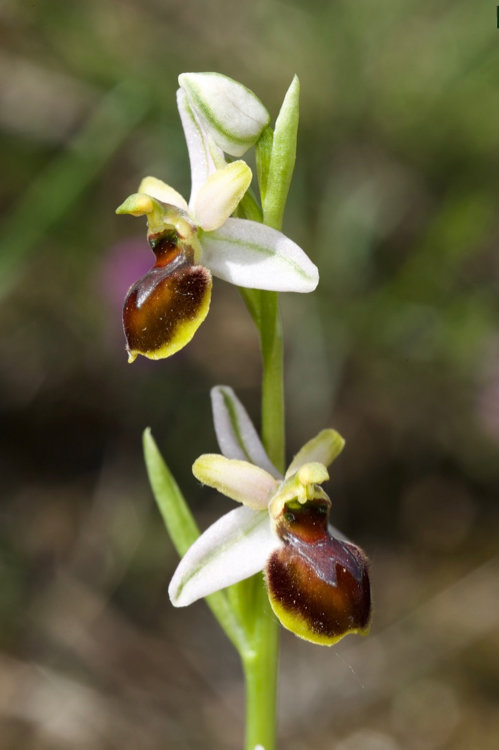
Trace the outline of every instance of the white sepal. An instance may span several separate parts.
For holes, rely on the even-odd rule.
[[[225,165],[225,160],[222,152],[205,131],[196,117],[188,101],[184,91],[180,88],[177,92],[177,104],[187,145],[191,170],[191,195],[189,203],[191,207],[195,196],[211,174]]]
[[[212,173],[197,193],[193,200],[193,214],[197,225],[207,232],[220,228],[234,211],[250,185],[252,177],[252,171],[244,161],[238,160]]]
[[[305,444],[295,456],[288,468],[285,477],[288,478],[305,464],[316,462],[328,467],[344,448],[345,441],[338,432],[332,429],[325,429]]]
[[[185,92],[194,111],[201,121],[202,126],[213,138],[217,145],[227,153],[237,157],[241,156],[257,141],[270,119],[268,111],[254,93],[238,82],[221,74],[208,72],[206,73],[184,73],[179,76],[179,84]]]
[[[199,599],[251,576],[263,569],[270,555],[279,545],[279,541],[270,528],[268,512],[256,511],[242,506],[224,515],[204,532],[185,554],[175,572],[169,587],[169,596],[174,606],[186,606]]]
[[[318,269],[299,246],[280,232],[257,222],[241,219],[228,219],[220,229],[202,235],[203,264],[210,269],[215,276],[238,286],[283,292],[311,292],[316,288],[319,278]]]
[[[246,460],[270,473],[273,477],[281,478],[280,474],[270,461],[253,424],[243,405],[237,397],[233,389],[227,386],[215,386],[211,391],[212,410],[215,430],[220,450],[225,457],[231,459]]]
[[[204,454],[195,461],[192,468],[194,476],[202,483],[216,489],[224,495],[255,509],[262,510],[267,508],[270,497],[277,488],[278,484],[277,480],[264,470],[248,462],[234,459],[229,459],[217,454]]]

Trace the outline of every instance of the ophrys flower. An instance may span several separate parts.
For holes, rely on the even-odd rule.
[[[227,164],[223,152],[202,123],[203,119],[196,113],[184,91],[179,89],[177,100],[190,157],[192,190],[189,203],[176,191],[157,178],[147,177],[141,182],[138,192],[130,196],[116,211],[121,214],[146,215],[148,223],[148,240],[157,260],[149,272],[132,286],[125,301],[123,319],[130,362],[140,354],[152,359],[160,359],[171,355],[188,343],[209,311],[213,275],[242,287],[279,291],[310,292],[318,285],[318,270],[299,246],[280,232],[257,222],[231,217],[251,182],[252,174],[247,164],[240,160]],[[256,139],[258,132],[246,144],[246,148]],[[260,131],[266,123],[263,118]]]
[[[280,476],[269,460],[248,415],[230,388],[218,387],[212,393],[215,427],[223,455],[204,455],[194,463],[193,472],[199,480],[241,503],[241,507],[227,513],[204,532],[182,559],[171,581],[169,592],[173,605],[183,606],[263,570],[271,606],[282,624],[297,635],[312,642],[331,645],[348,633],[365,632],[369,625],[371,601],[367,560],[362,550],[328,525],[331,501],[320,485],[329,478],[326,468],[342,450],[344,442],[335,430],[324,430],[303,446],[291,463],[284,477]]]

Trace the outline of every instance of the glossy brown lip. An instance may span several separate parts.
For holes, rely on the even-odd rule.
[[[271,602],[277,615],[284,625],[303,637],[322,643],[334,642],[347,633],[365,631],[369,625],[371,610],[371,597],[367,558],[361,549],[356,545],[333,538],[326,527],[330,508],[322,501],[313,501],[297,509],[285,511],[276,528],[284,544],[271,555],[266,568],[266,578]]]
[[[175,232],[170,232],[162,237],[153,237],[149,240],[156,257],[155,266],[131,287],[125,300],[123,311],[123,324],[129,352],[134,355],[139,354],[150,357],[167,356],[168,348],[182,333],[182,329],[186,323],[191,323],[200,317],[199,324],[204,318],[203,310],[211,290],[211,273],[202,266],[194,265],[194,253],[192,247],[179,244]]]

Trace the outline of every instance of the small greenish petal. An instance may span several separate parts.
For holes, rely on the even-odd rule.
[[[305,487],[312,484],[321,484],[329,479],[329,475],[325,466],[318,462],[312,462],[304,465],[298,470],[297,475],[298,481]]]
[[[341,452],[346,442],[339,433],[332,429],[325,429],[305,444],[296,455],[290,465],[286,473],[286,479],[294,473],[302,466],[307,463],[316,462],[328,467]]]
[[[137,217],[143,215],[147,216],[149,234],[155,234],[164,230],[165,226],[165,215],[163,206],[154,198],[149,195],[142,193],[137,193],[129,196],[116,210],[116,214],[120,215],[125,214],[129,214]]]
[[[218,146],[230,155],[238,157],[243,155],[258,139],[269,121],[269,113],[255,94],[237,81],[217,73],[206,72],[204,73],[184,73],[179,76],[179,84],[186,94],[192,107]]]
[[[130,214],[134,216],[146,215],[148,224],[148,236],[162,233],[166,228],[171,227],[175,229],[181,239],[193,240],[196,232],[196,228],[190,220],[186,212],[181,208],[174,205],[161,203],[154,197],[148,194],[142,193],[136,193],[128,197],[116,210],[116,214]]]
[[[188,207],[185,200],[176,190],[157,178],[151,176],[147,176],[141,180],[138,192],[144,194],[148,195],[163,203],[175,206],[187,212]]]
[[[269,503],[269,512],[273,519],[279,518],[286,506],[290,503],[303,505],[312,499],[323,499],[329,501],[326,494],[319,485],[330,478],[326,468],[321,463],[314,462],[303,465],[298,472],[296,472],[284,480],[272,497]]]
[[[266,509],[270,497],[277,487],[277,481],[266,471],[248,462],[234,459],[228,459],[223,456],[215,454],[205,454],[198,458],[193,465],[192,470],[196,478],[204,484],[214,488],[223,494],[254,509],[261,510]]]
[[[228,165],[210,175],[197,194],[194,200],[193,211],[196,223],[205,231],[212,231],[221,227],[234,211],[251,183],[252,171],[244,161],[239,160]]]
[[[144,193],[137,193],[129,196],[116,210],[116,214],[120,215],[127,214],[138,216],[150,214],[155,210],[161,211],[161,207],[157,203],[151,196]]]

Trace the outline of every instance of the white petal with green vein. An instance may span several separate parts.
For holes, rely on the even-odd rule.
[[[216,435],[221,452],[227,458],[231,459],[246,460],[265,470],[275,477],[280,478],[281,476],[268,457],[255,428],[244,407],[237,397],[233,389],[227,386],[216,386],[211,391],[213,417]]]
[[[169,586],[170,599],[175,606],[186,606],[199,599],[251,576],[263,569],[271,553],[279,546],[280,542],[271,530],[267,511],[258,511],[242,506],[224,515],[204,532],[183,557],[176,570]]]
[[[269,113],[255,94],[237,81],[218,73],[206,72],[204,73],[184,73],[179,76],[179,84],[185,92],[193,109],[201,120],[203,126],[211,135],[219,147],[232,156],[241,157],[258,139],[262,131],[269,123]]]
[[[202,186],[210,175],[217,169],[226,165],[223,153],[203,129],[191,108],[184,92],[180,88],[177,92],[177,104],[187,145],[191,170],[191,203]]]
[[[319,278],[318,269],[299,246],[280,232],[257,222],[240,219],[228,219],[220,229],[201,235],[201,240],[203,251],[203,264],[210,269],[215,276],[238,286],[284,292],[311,292],[316,288]]]

